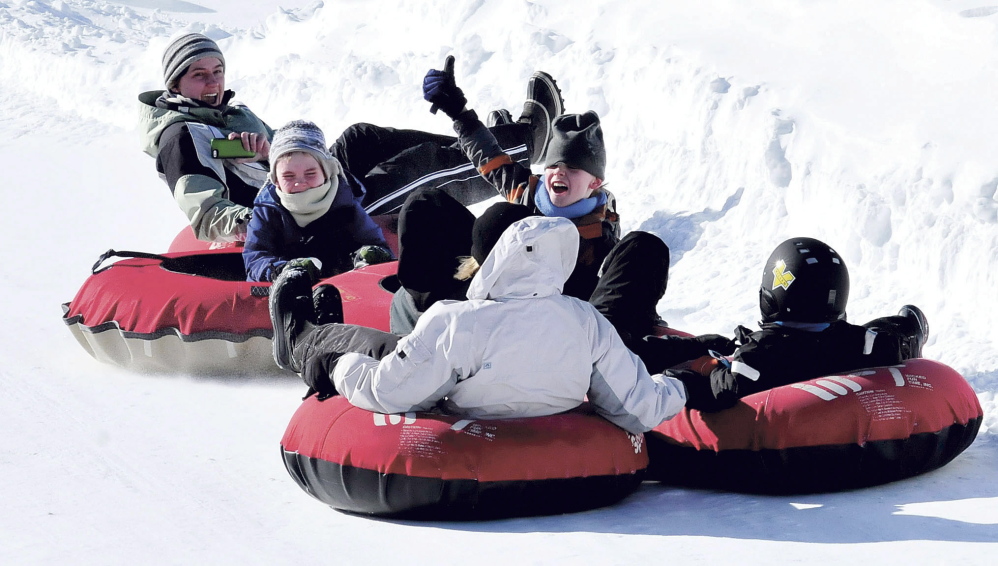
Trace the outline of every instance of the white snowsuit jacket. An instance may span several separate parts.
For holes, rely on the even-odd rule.
[[[442,399],[447,410],[480,419],[542,416],[564,412],[580,405],[586,396],[599,414],[629,432],[641,434],[675,415],[685,406],[686,389],[678,380],[660,375],[650,376],[641,360],[625,347],[612,325],[588,303],[561,294],[562,286],[574,268],[579,244],[578,231],[572,222],[563,218],[531,217],[513,224],[506,230],[470,284],[467,302],[442,301],[433,305],[419,319],[413,332],[399,342],[395,350],[380,361],[357,353],[346,354],[337,362],[332,375],[336,390],[357,407],[388,414],[432,409]]]

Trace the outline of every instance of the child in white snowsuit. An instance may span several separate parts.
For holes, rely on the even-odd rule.
[[[562,287],[576,265],[578,234],[572,222],[561,218],[528,217],[515,222],[503,232],[471,281],[466,302],[438,301],[421,317],[412,333],[403,338],[364,328],[338,324],[313,327],[305,322],[311,303],[307,277],[293,269],[285,270],[272,290],[271,305],[275,328],[275,358],[280,366],[301,372],[307,383],[324,397],[339,392],[357,407],[387,413],[440,409],[476,418],[497,418],[543,416],[570,410],[588,398],[598,413],[629,432],[643,433],[676,414],[686,402],[686,392],[679,380],[648,374],[643,363],[625,347],[611,324],[586,302],[562,294]]]

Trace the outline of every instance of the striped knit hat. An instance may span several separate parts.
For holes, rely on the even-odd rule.
[[[220,60],[224,68],[225,60],[216,42],[201,33],[186,33],[179,36],[170,43],[164,52],[162,60],[165,84],[168,88],[172,88],[187,71],[191,64],[204,57],[215,57]]]
[[[270,149],[269,158],[273,166],[270,173],[271,180],[276,186],[276,162],[284,155],[294,152],[304,152],[313,156],[321,166],[327,178],[331,179],[339,175],[341,169],[338,160],[330,154],[326,147],[325,138],[321,129],[313,122],[302,120],[294,120],[279,128],[274,134]]]

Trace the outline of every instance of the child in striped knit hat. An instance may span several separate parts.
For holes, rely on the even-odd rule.
[[[296,119],[276,131],[270,149],[272,167],[266,184],[260,191],[254,203],[243,254],[248,281],[273,281],[288,264],[311,266],[314,279],[331,276],[355,267],[394,259],[381,230],[360,205],[365,193],[363,187],[352,175],[344,173],[340,162],[328,152],[323,132],[312,122]]]

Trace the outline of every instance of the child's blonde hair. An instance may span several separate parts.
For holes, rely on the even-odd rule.
[[[456,271],[454,277],[454,279],[462,281],[470,280],[479,270],[481,266],[475,258],[471,256],[465,256],[460,258],[461,262]]]

